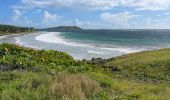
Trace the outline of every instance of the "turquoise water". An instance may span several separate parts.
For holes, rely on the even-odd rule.
[[[88,59],[101,57],[102,58],[108,58],[116,56],[121,56],[119,55],[125,54],[142,51],[149,50],[151,50],[163,48],[169,48],[170,46],[170,30],[83,30],[85,31],[59,32],[37,32],[33,34],[26,35],[6,36],[0,37],[0,42],[3,43],[3,42],[14,43],[28,47],[39,49],[44,49],[48,50],[50,49],[65,52],[71,55],[76,59]]]
[[[75,40],[83,42],[89,42],[100,45],[113,46],[133,46],[169,46],[170,42],[170,30],[86,30],[88,31],[70,32],[65,32],[62,34],[64,38]]]

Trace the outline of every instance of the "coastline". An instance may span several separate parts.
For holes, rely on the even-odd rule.
[[[53,50],[65,52],[74,57],[74,59],[78,60],[87,59],[89,60],[93,58],[102,58],[104,59],[116,56],[114,54],[110,55],[108,54],[110,53],[119,52],[119,50],[120,48],[120,52],[121,51],[120,47],[119,49],[113,48],[107,48],[99,47],[95,47],[95,44],[94,46],[89,44],[79,43],[63,39],[60,35],[60,32],[50,32],[49,33],[44,32],[44,33],[37,35],[33,35],[33,38],[27,37],[31,39],[25,40],[27,43],[25,44],[22,38],[22,36],[27,35],[30,33],[9,34],[9,35],[5,34],[0,36],[0,39],[6,38],[11,39],[13,40],[12,43],[20,45],[25,47],[29,47],[35,49],[43,49],[47,50],[46,47],[47,46],[51,44],[54,44],[54,46],[50,46],[54,49],[51,50]],[[38,45],[40,44],[35,45],[33,45],[34,43],[36,44],[36,42],[40,42],[44,44],[42,45]],[[33,41],[33,44],[29,44],[28,42],[31,41]],[[46,46],[43,46],[45,45],[46,43]],[[49,46],[49,50],[50,48]],[[120,56],[119,54],[118,56]],[[9,37],[10,35],[10,38]],[[107,57],[108,56],[110,57]]]
[[[18,34],[25,35],[30,34],[35,32],[37,31],[32,31],[34,32],[24,32],[12,33],[1,33],[0,31],[0,36],[9,35],[20,35]]]
[[[121,56],[127,54],[152,50],[150,49],[147,49],[147,50],[140,48],[134,48],[117,46],[113,47],[107,47],[97,46],[93,44],[91,44],[80,42],[73,41],[63,38],[60,32],[47,32],[35,31],[36,32],[29,33],[24,33],[12,34],[0,36],[0,39],[6,38],[9,40],[6,43],[12,43],[20,45],[25,47],[29,47],[35,49],[53,50],[65,52],[72,56],[73,58],[77,60],[81,60],[85,59],[89,60],[93,58],[98,58],[107,59],[109,58]],[[11,42],[10,40],[11,38],[12,40]],[[153,50],[157,50],[155,49],[151,49]],[[36,34],[37,32],[39,34]],[[3,41],[2,39],[2,41],[1,44]],[[34,34],[32,33],[36,33]]]
[[[38,31],[34,31],[32,32],[27,32],[15,33],[7,33],[1,34],[0,32],[0,39],[7,38],[5,37],[12,36],[12,38],[17,37],[15,36],[20,36],[25,35],[32,34]]]

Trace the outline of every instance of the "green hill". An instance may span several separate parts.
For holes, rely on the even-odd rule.
[[[3,34],[17,33],[27,32],[31,32],[36,30],[32,27],[21,27],[9,25],[0,25],[0,35]]]
[[[79,27],[75,26],[57,26],[59,27],[55,27],[49,28],[41,29],[41,31],[77,31],[84,30]]]
[[[85,60],[81,61],[75,61],[72,57],[65,53],[51,50],[38,50],[22,47],[17,45],[7,44],[1,44],[0,47],[0,99],[5,100],[11,99],[16,100],[35,100],[39,99],[58,100],[168,100],[170,97],[170,78],[169,69],[170,49],[164,49],[160,50],[143,52],[131,54],[109,59],[93,59],[90,61]]]

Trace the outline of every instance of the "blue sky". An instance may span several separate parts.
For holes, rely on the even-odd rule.
[[[132,29],[170,29],[170,0],[0,0],[0,24],[9,24],[23,26],[32,26],[38,28],[51,27],[63,25],[76,25],[88,29]]]

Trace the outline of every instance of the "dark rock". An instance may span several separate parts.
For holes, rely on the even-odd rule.
[[[91,61],[92,64],[105,64],[107,60],[100,58],[92,58]]]
[[[113,67],[112,65],[111,71],[113,72],[120,71],[120,69],[116,67]]]

